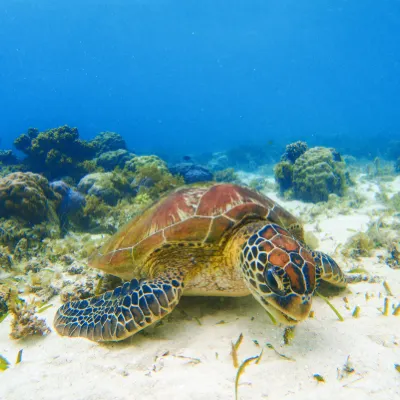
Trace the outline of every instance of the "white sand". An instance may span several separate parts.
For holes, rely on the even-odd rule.
[[[273,325],[259,304],[251,297],[233,299],[203,298],[184,298],[178,308],[162,326],[151,328],[121,343],[101,345],[79,338],[72,339],[60,337],[54,331],[47,337],[16,341],[9,339],[9,316],[0,326],[0,353],[13,363],[10,369],[0,374],[0,399],[8,400],[49,399],[69,400],[202,399],[234,399],[235,370],[230,353],[232,344],[242,332],[244,339],[239,351],[239,361],[258,354],[260,350],[252,340],[256,340],[265,349],[260,363],[248,366],[240,381],[239,399],[379,399],[385,400],[400,399],[400,373],[395,370],[394,364],[400,364],[400,317],[383,316],[379,308],[383,307],[385,292],[382,284],[359,283],[350,286],[348,290],[330,299],[346,319],[342,323],[319,297],[314,300],[315,317],[298,326],[292,344],[288,346],[282,344],[283,329]],[[369,196],[369,204],[351,214],[318,219],[321,232],[314,232],[320,240],[320,249],[332,254],[337,247],[356,231],[366,229],[371,208],[377,208],[373,196]],[[346,262],[340,254],[335,258],[347,269],[354,265],[361,265],[374,275],[378,275],[388,281],[395,296],[390,297],[391,304],[398,304],[400,291],[400,271],[389,268],[379,256],[386,253],[378,250],[373,256],[358,262]],[[348,355],[355,372],[339,379]],[[273,344],[278,351],[295,360],[290,362],[280,357],[272,350],[265,347],[266,342]],[[58,304],[53,301],[54,306],[43,313],[50,325]],[[280,202],[292,210],[306,206],[298,202]],[[24,349],[22,362],[17,365],[13,364],[20,348]],[[360,317],[356,319],[351,315],[356,304],[361,307]],[[314,373],[323,376],[326,383],[318,383],[313,377]],[[349,310],[345,308],[344,296],[348,298]],[[371,297],[368,301],[364,298],[367,291]],[[306,228],[313,230],[314,224]]]

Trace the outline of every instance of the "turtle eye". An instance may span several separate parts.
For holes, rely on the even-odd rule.
[[[273,267],[265,271],[265,279],[268,286],[273,292],[279,295],[285,295],[286,291],[283,282],[281,278],[278,274],[276,268]]]

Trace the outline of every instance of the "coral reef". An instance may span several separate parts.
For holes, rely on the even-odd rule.
[[[21,172],[17,172],[0,179],[0,217],[11,217],[9,216],[19,217],[31,223],[39,223],[50,219],[55,220],[54,212],[56,203],[60,200],[50,187],[47,179],[40,175],[29,172],[25,173]]]
[[[154,167],[160,170],[167,171],[168,171],[168,169],[166,163],[160,158],[154,155],[147,155],[145,156],[136,156],[131,159],[125,163],[125,165],[124,169],[127,171],[132,172],[136,172],[137,169],[141,167]]]
[[[51,331],[44,320],[39,318],[35,315],[36,309],[33,305],[29,305],[24,302],[13,302],[15,303],[9,306],[10,311],[14,318],[11,324],[11,330],[10,337],[13,339],[22,339],[32,335],[39,335],[44,336],[50,333]]]
[[[18,161],[17,157],[13,154],[12,150],[0,150],[0,164],[5,165],[14,165],[18,163]]]
[[[275,178],[279,186],[281,193],[287,197],[292,197],[306,201],[311,202],[327,201],[330,194],[343,195],[346,188],[351,182],[349,176],[345,170],[345,164],[342,160],[340,155],[336,150],[323,147],[315,147],[307,150],[304,142],[297,142],[291,145],[288,145],[281,161],[274,168]]]
[[[359,259],[359,257],[367,257],[371,256],[371,253],[375,246],[373,240],[369,237],[367,233],[360,232],[350,237],[345,245],[343,251],[342,249],[342,254],[348,257]]]
[[[133,188],[129,182],[123,174],[111,172],[105,172],[103,173],[94,173],[84,176],[80,181],[78,185],[78,190],[90,196],[96,196],[108,204],[112,205],[116,205],[119,199],[125,196],[129,196],[134,194]]]
[[[30,171],[42,173],[49,178],[57,178],[63,176],[69,176],[74,178],[78,178],[88,172],[87,167],[83,162],[92,159],[96,152],[95,144],[79,139],[78,129],[65,126],[61,127],[52,129],[40,133],[34,129],[30,129],[27,134],[23,134],[14,141],[14,146],[28,156],[24,160],[24,164],[28,167]]]
[[[337,153],[331,149],[320,147],[316,147],[307,151],[296,160],[293,170],[293,188],[295,197],[303,200],[312,202],[327,201],[329,194],[334,193],[339,195],[343,195],[346,185],[345,164],[341,160]]]
[[[308,150],[308,144],[302,141],[297,141],[286,146],[285,152],[284,153],[281,158],[281,161],[287,161],[291,163],[295,163],[298,158],[302,155]]]
[[[6,271],[10,270],[13,263],[13,258],[7,246],[0,245],[0,272],[2,271]]]
[[[122,149],[126,150],[126,145],[125,141],[120,134],[113,132],[102,132],[96,136],[90,143],[94,147],[97,156],[107,152],[114,151]]]
[[[221,152],[217,152],[212,154],[211,159],[208,161],[207,166],[211,171],[217,171],[227,169],[229,166],[229,161],[228,157],[225,153]]]
[[[214,174],[214,180],[218,182],[234,182],[238,180],[238,176],[235,172],[234,168],[228,168],[223,170],[217,171]]]
[[[168,191],[181,186],[185,183],[183,178],[180,176],[174,176],[166,169],[160,168],[155,164],[150,164],[137,167],[133,184],[136,184],[136,189],[138,194],[146,193],[154,200],[158,199],[163,194]]]
[[[182,176],[186,184],[191,184],[191,183],[211,181],[213,180],[213,176],[211,172],[204,167],[193,163],[180,163],[173,166],[169,167],[170,172],[174,175],[178,175]]]
[[[13,250],[13,256],[17,261],[21,258],[28,257],[32,254],[42,245],[41,241],[47,237],[60,237],[60,221],[57,215],[56,210],[61,200],[60,195],[54,192],[51,188],[46,178],[40,175],[28,172],[28,173],[17,172],[0,179],[0,243]]]
[[[120,149],[118,150],[110,151],[100,154],[96,159],[96,165],[103,168],[106,171],[111,171],[117,167],[122,168],[124,167],[126,162],[133,158],[134,156],[133,154],[124,149]]]
[[[292,188],[293,182],[293,164],[287,161],[281,161],[275,166],[274,171],[276,182],[278,183],[281,193],[285,193],[287,191]]]

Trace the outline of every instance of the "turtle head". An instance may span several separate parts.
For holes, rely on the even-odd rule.
[[[244,278],[251,292],[267,311],[272,318],[287,325],[294,325],[307,318],[311,309],[312,299],[319,276],[319,271],[312,255],[302,244],[291,236],[288,232],[276,224],[268,224],[251,236],[242,247],[240,258],[240,263]]]

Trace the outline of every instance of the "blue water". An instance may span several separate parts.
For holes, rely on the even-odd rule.
[[[400,47],[400,1],[289,0],[269,1],[234,0],[230,1],[114,0],[101,1],[3,0],[0,4],[0,136],[3,148],[10,147],[14,138],[31,126],[43,130],[65,124],[77,126],[83,138],[91,138],[101,131],[110,130],[122,134],[131,148],[138,152],[191,153],[221,150],[247,143],[263,146],[269,139],[281,143],[301,139],[313,144],[336,145],[347,151],[365,154],[383,151],[391,139],[400,139]]]

